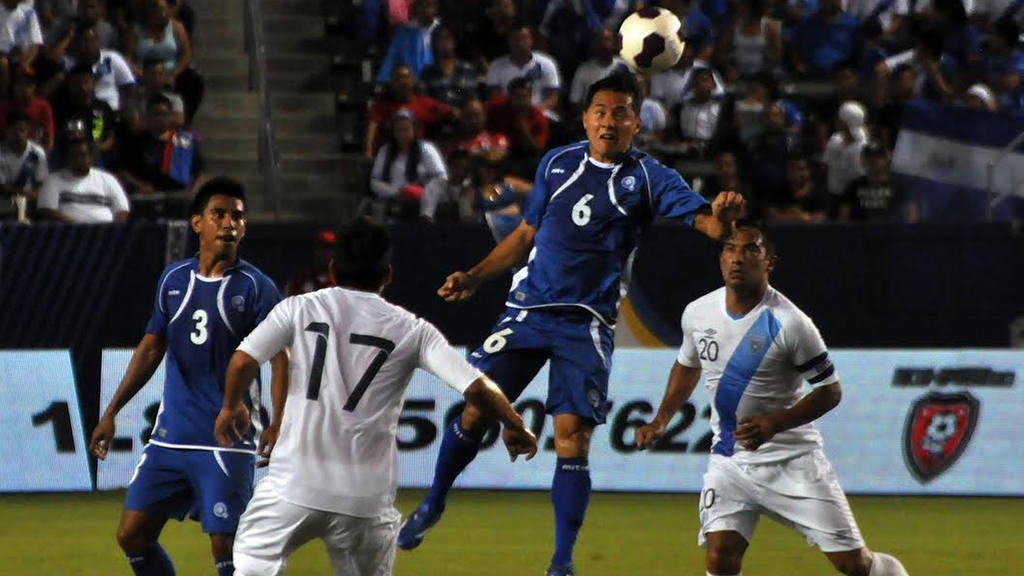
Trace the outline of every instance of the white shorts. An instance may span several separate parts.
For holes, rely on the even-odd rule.
[[[304,507],[282,500],[265,479],[257,485],[255,492],[240,520],[234,543],[233,556],[236,576],[276,576],[283,574],[287,559],[296,549],[313,539],[320,538],[326,543],[335,576],[387,576],[391,574],[395,553],[395,544],[401,516],[394,508],[377,518],[362,518]]]
[[[736,531],[750,542],[761,514],[765,514],[783,524],[793,528],[805,536],[809,544],[819,547],[823,552],[837,552],[859,549],[865,545],[844,494],[829,462],[819,449],[780,463],[756,465],[737,464],[732,458],[711,454],[707,472],[704,476],[699,505],[701,525],[698,542],[702,547],[706,545],[705,533],[721,531]]]

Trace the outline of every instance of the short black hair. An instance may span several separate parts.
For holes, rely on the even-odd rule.
[[[337,240],[334,247],[332,266],[336,282],[341,286],[376,291],[382,287],[390,272],[392,249],[392,243],[389,229],[373,219],[364,216],[356,219],[340,227],[336,235]]]
[[[735,221],[733,225],[725,234],[721,239],[722,246],[728,241],[739,231],[751,230],[759,232],[762,238],[767,255],[773,257],[777,255],[775,245],[767,233],[764,223],[760,220],[749,218],[742,218]]]
[[[619,72],[608,76],[592,84],[588,89],[584,100],[585,108],[589,108],[596,93],[603,91],[609,91],[628,95],[632,96],[634,112],[639,116],[641,105],[641,93],[640,88],[633,74],[629,73]]]
[[[196,193],[190,205],[190,215],[198,215],[202,214],[212,197],[216,195],[222,195],[241,200],[244,206],[246,203],[246,197],[244,185],[239,181],[229,177],[216,177],[209,180],[202,185]]]
[[[146,102],[146,111],[150,110],[156,106],[161,105],[167,106],[169,108],[174,108],[169,98],[165,94],[161,93],[156,93],[148,98]]]
[[[507,86],[506,90],[509,94],[515,90],[523,89],[532,90],[533,81],[529,77],[523,76],[522,77],[518,77],[510,81]]]

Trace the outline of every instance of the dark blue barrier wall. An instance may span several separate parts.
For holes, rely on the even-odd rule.
[[[814,318],[831,347],[1007,347],[1010,322],[1024,311],[1024,237],[1007,224],[965,226],[863,226],[783,227],[772,230],[781,258],[772,282]],[[103,347],[132,346],[139,340],[150,311],[156,280],[170,253],[187,254],[192,250],[177,232],[159,224],[102,226],[42,225],[0,228],[0,348],[68,348],[74,352],[86,426],[91,427],[98,411],[98,353]],[[471,266],[494,246],[489,233],[481,227],[396,226],[395,280],[385,296],[436,323],[455,344],[475,345],[484,338],[502,306],[509,277],[485,286],[473,301],[455,305],[445,304],[434,293],[449,272]],[[687,302],[720,285],[715,244],[687,228],[666,223],[652,228],[644,239],[635,264],[633,302],[646,325],[666,343],[678,343],[678,316]],[[253,225],[243,246],[243,256],[283,285],[289,275],[309,265],[314,226]]]

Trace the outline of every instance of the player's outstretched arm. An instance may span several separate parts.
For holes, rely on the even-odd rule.
[[[766,415],[745,416],[739,420],[734,436],[736,441],[749,450],[753,450],[769,440],[777,433],[803,425],[818,419],[839,404],[842,394],[839,381],[816,388],[802,398],[790,408],[779,410]]]
[[[730,231],[733,223],[745,214],[745,200],[740,193],[729,191],[725,191],[718,194],[711,204],[711,213],[702,212],[697,214],[694,220],[694,227],[714,240],[719,240],[724,237],[726,233]]]
[[[271,423],[262,433],[258,441],[257,453],[261,460],[256,463],[258,467],[264,466],[268,463],[279,433],[289,386],[289,352],[287,348],[274,356],[271,360],[271,384],[272,416]]]
[[[218,443],[228,448],[237,440],[242,438],[250,426],[250,416],[249,411],[242,401],[243,394],[259,372],[259,363],[248,354],[242,351],[236,351],[232,356],[228,367],[225,382],[224,404],[216,420],[214,433]]]
[[[111,440],[115,433],[114,420],[120,409],[132,399],[150,379],[162,360],[167,348],[166,339],[160,336],[146,333],[134,352],[127,369],[110,403],[105,410],[92,434],[90,442],[90,451],[101,460],[105,458]]]
[[[476,380],[465,390],[464,395],[467,402],[471,403],[481,410],[485,415],[498,420],[504,425],[502,437],[512,461],[516,460],[519,455],[526,455],[527,460],[533,457],[537,451],[537,440],[533,433],[524,427],[522,418],[513,408],[504,394],[497,385],[486,376],[482,376]]]
[[[438,289],[437,294],[446,301],[455,302],[465,300],[472,296],[480,284],[503,273],[507,270],[525,261],[533,245],[537,229],[523,221],[517,228],[491,251],[484,259],[469,270],[456,272],[448,276],[444,284]]]
[[[671,370],[665,392],[656,416],[652,422],[640,427],[636,433],[636,443],[638,448],[642,450],[654,444],[664,432],[667,425],[691,395],[701,376],[701,368],[687,367],[675,361]]]

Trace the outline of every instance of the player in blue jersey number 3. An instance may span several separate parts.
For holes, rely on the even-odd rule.
[[[230,447],[219,447],[214,435],[214,424],[223,402],[227,364],[236,347],[267,315],[281,298],[273,282],[254,266],[238,258],[238,246],[246,232],[245,194],[241,183],[225,178],[214,178],[197,191],[191,209],[191,227],[199,236],[199,255],[167,266],[159,280],[153,313],[121,383],[91,437],[91,451],[104,460],[115,432],[114,420],[119,410],[147,383],[166,354],[166,375],[162,401],[150,439],[132,476],[116,536],[136,576],[171,576],[175,568],[157,539],[169,518],[183,519],[187,515],[200,520],[203,531],[210,535],[213,558],[220,576],[233,575],[232,547],[239,520],[253,491],[255,435],[260,433],[260,449],[270,450],[275,442],[287,384],[288,360],[283,351],[272,359],[272,391],[275,420],[265,431],[257,415],[249,432]],[[259,415],[258,390],[253,389],[245,400],[252,414]]]
[[[591,486],[588,457],[591,436],[595,426],[605,421],[608,406],[607,392],[617,311],[628,284],[631,261],[640,235],[656,216],[679,219],[715,239],[722,237],[744,210],[744,200],[735,192],[723,192],[710,205],[687,185],[680,175],[631,145],[639,129],[640,93],[632,75],[613,75],[594,83],[588,91],[583,119],[587,140],[550,150],[541,160],[520,226],[469,271],[452,273],[437,293],[452,303],[470,297],[480,284],[526,262],[513,278],[504,313],[481,348],[472,353],[471,362],[497,382],[509,398],[515,400],[547,361],[551,363],[546,411],[553,414],[557,460],[551,491],[555,517],[555,548],[547,573],[552,576],[574,574],[572,551],[588,505]],[[470,406],[445,429],[432,487],[426,498],[404,525],[397,545],[407,550],[419,545],[428,529],[439,521],[454,479],[476,456],[482,435],[491,423]]]

